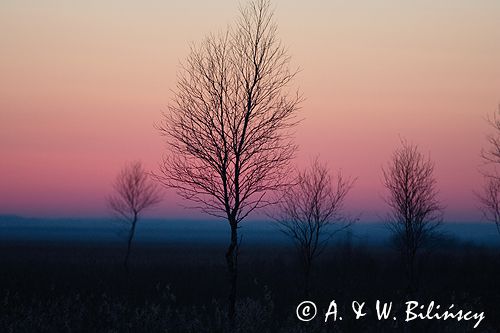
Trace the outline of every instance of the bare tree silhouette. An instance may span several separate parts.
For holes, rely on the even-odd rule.
[[[129,265],[128,267],[132,243],[135,233],[137,223],[142,212],[146,209],[161,202],[162,195],[159,187],[152,181],[140,162],[134,162],[127,165],[121,170],[116,179],[114,185],[114,194],[108,197],[108,203],[110,208],[130,227],[128,237],[126,255],[124,259],[124,267],[128,273]]]
[[[494,132],[487,136],[488,148],[483,150],[481,155],[485,165],[491,167],[489,170],[483,170],[484,184],[482,192],[477,194],[480,202],[483,214],[486,220],[495,223],[498,232],[500,233],[500,177],[498,173],[498,168],[500,165],[500,104],[497,111],[492,116],[487,119]]]
[[[289,94],[286,90],[297,72],[289,70],[289,56],[277,37],[277,27],[273,20],[273,13],[268,0],[255,0],[240,9],[240,16],[234,27],[219,35],[210,35],[200,44],[192,47],[180,73],[173,101],[158,128],[167,139],[170,149],[168,155],[164,156],[158,179],[167,187],[176,189],[180,196],[194,203],[193,207],[198,208],[210,215],[227,219],[230,229],[230,243],[225,254],[230,280],[229,306],[228,311],[230,324],[234,325],[237,278],[238,230],[240,222],[254,210],[270,204],[268,193],[281,187],[284,183],[296,148],[292,139],[292,129],[297,122],[295,116],[301,98],[297,93]]]
[[[326,165],[315,159],[309,167],[298,173],[297,180],[295,184],[285,190],[278,206],[277,213],[271,214],[281,231],[291,238],[295,244],[298,252],[303,271],[304,285],[304,295],[309,296],[310,276],[314,259],[321,254],[331,237],[337,232],[349,226],[355,221],[342,212],[345,199],[355,181],[345,177],[339,172],[333,179]],[[334,224],[338,228],[333,228]]]
[[[436,181],[433,175],[434,165],[432,161],[419,152],[418,147],[402,140],[402,146],[393,153],[392,160],[383,172],[384,179],[383,183],[388,191],[386,201],[391,211],[388,217],[388,225],[393,234],[395,243],[401,255],[408,281],[408,291],[413,292],[417,290],[418,286],[416,266],[419,252],[437,233],[437,229],[442,222],[443,210],[437,196]]]

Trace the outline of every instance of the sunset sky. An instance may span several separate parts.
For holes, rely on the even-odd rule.
[[[301,69],[294,83],[306,97],[299,114],[304,120],[297,129],[296,140],[300,147],[296,165],[303,166],[313,157],[319,155],[333,170],[342,169],[344,173],[359,178],[348,200],[348,208],[362,215],[362,221],[375,221],[385,214],[381,169],[388,161],[401,136],[416,144],[436,162],[435,172],[447,221],[481,221],[473,190],[481,188],[480,153],[489,129],[484,118],[496,110],[500,100],[500,0],[408,1],[390,0],[368,1],[322,1],[274,0],[280,36],[292,57],[292,65]],[[238,4],[235,0],[131,1],[46,1],[2,0],[0,7],[0,214],[51,217],[98,217],[110,215],[105,200],[115,176],[125,162],[141,159],[150,170],[156,170],[166,146],[153,124],[161,120],[161,111],[166,109],[172,95],[180,62],[187,56],[190,42],[200,41],[208,32],[222,30],[238,15]],[[150,215],[162,217],[189,217],[202,215],[182,208],[182,201],[172,192],[167,192],[166,201]]]

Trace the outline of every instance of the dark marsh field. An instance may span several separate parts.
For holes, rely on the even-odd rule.
[[[24,240],[12,236],[15,231],[6,222],[0,248],[0,332],[228,332],[226,317],[227,278],[224,257],[224,228],[215,229],[221,237],[202,242],[193,235],[187,238],[162,242],[146,240],[140,236],[132,251],[131,270],[127,275],[122,265],[124,246],[118,233],[114,241],[99,237],[76,239],[32,237]],[[500,247],[469,242],[448,236],[423,255],[420,261],[420,289],[412,298],[425,303],[432,301],[443,305],[453,304],[464,309],[485,312],[486,319],[474,330],[472,322],[425,320],[404,323],[403,304],[410,298],[405,292],[405,280],[397,254],[386,240],[375,241],[357,237],[358,231],[338,237],[315,262],[310,299],[318,305],[318,316],[308,323],[297,320],[295,309],[304,298],[301,287],[301,275],[293,246],[277,235],[275,241],[249,227],[247,239],[243,238],[239,259],[237,331],[242,332],[476,332],[497,332],[500,326]],[[393,303],[398,321],[377,321],[373,311],[375,300]],[[324,323],[324,313],[333,299],[344,316],[342,321]],[[355,320],[350,309],[352,300],[365,301],[371,312],[364,318]]]

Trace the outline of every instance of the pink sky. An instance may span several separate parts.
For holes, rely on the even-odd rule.
[[[373,1],[363,4],[352,1],[281,1],[274,1],[280,36],[287,46],[294,65],[302,69],[295,82],[306,97],[301,113],[304,120],[298,129],[297,142],[300,146],[297,164],[302,165],[318,153],[333,168],[359,178],[349,200],[349,207],[367,221],[385,213],[380,171],[402,136],[415,143],[434,160],[442,200],[446,208],[446,219],[452,221],[480,220],[474,192],[481,184],[479,154],[488,129],[483,118],[495,111],[500,98],[500,2],[496,1]],[[232,0],[200,1],[42,1],[5,0],[0,3],[0,175],[0,213],[34,216],[104,216],[108,214],[104,199],[116,174],[125,162],[139,159],[154,170],[166,146],[152,126],[169,103],[178,65],[187,55],[189,42],[201,40],[207,32],[225,28],[237,14],[237,3]],[[195,212],[181,208],[181,200],[169,192],[167,200],[152,213],[164,217],[191,217]]]

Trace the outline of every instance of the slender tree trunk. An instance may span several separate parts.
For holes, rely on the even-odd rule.
[[[238,248],[237,227],[237,223],[235,219],[230,219],[229,222],[231,230],[231,235],[230,244],[227,250],[226,255],[226,259],[228,271],[230,287],[230,290],[228,298],[228,316],[230,328],[235,329],[236,298],[237,288],[237,270]]]
[[[311,250],[308,248],[303,247],[300,249],[301,263],[300,261],[302,272],[302,287],[303,297],[307,298],[308,296],[309,298],[310,290],[310,279],[312,267],[312,262],[311,253],[310,255]]]
[[[311,262],[307,262],[305,263],[304,272],[304,297],[309,297],[310,291],[310,280],[311,266]]]
[[[409,261],[409,288],[411,293],[415,292],[415,288],[414,273],[414,267],[413,258],[414,257],[410,256]]]
[[[418,285],[416,267],[416,253],[411,249],[407,249],[406,259],[405,257],[406,264],[407,286],[407,290],[409,294],[409,295],[413,295],[414,293],[418,291]]]
[[[418,282],[417,269],[416,264],[416,252],[414,251],[412,251],[410,261],[410,280],[413,292],[417,292],[419,287]]]
[[[406,250],[405,258],[406,264],[407,287],[406,294],[406,299],[413,299],[416,295],[417,289],[414,282],[414,276],[415,272],[414,265],[414,257],[412,254],[412,249],[408,246]],[[404,325],[404,333],[409,333],[418,332],[415,327],[418,322],[414,321]]]
[[[128,266],[131,249],[133,238],[134,237],[137,220],[137,215],[135,214],[132,222],[132,226],[129,233],[129,238],[128,238],[126,255],[124,261],[124,267],[128,275],[129,271],[129,264]]]

